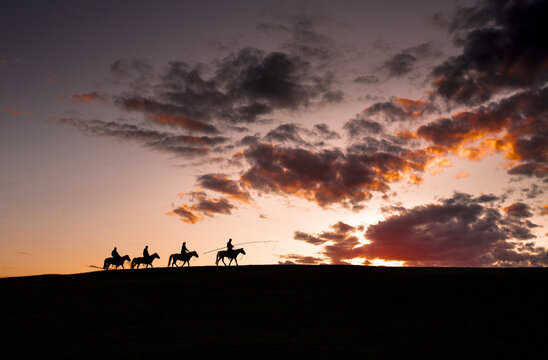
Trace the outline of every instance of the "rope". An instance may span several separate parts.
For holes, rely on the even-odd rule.
[[[234,246],[244,245],[248,244],[257,243],[276,243],[280,241],[250,241],[252,242],[247,242],[234,244]],[[207,254],[215,251],[222,250],[226,249],[226,247],[222,247],[220,248],[219,248],[203,252],[203,254]]]

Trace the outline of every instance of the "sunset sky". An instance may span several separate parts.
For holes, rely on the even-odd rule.
[[[432,266],[548,266],[548,3],[544,1],[395,1],[203,1],[4,1],[0,21],[0,277],[50,273],[75,273],[98,270],[115,245],[121,255],[140,256],[145,245],[162,257],[153,264],[166,267],[169,254],[180,251],[182,241],[201,255],[191,266],[214,265],[215,253],[202,253],[225,246],[229,237],[236,243],[274,241],[243,245],[247,253],[239,264],[341,264]]]

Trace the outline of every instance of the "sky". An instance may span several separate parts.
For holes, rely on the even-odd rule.
[[[215,249],[224,247],[229,238],[247,250],[239,264],[352,264],[356,265],[497,267],[548,266],[548,28],[548,3],[541,1],[419,1],[412,4],[402,1],[210,1],[93,1],[4,1],[0,24],[0,277],[97,271],[116,245],[120,255],[141,256],[144,245],[161,256],[153,265],[166,267],[169,254],[179,252],[183,241],[200,255],[190,266],[214,265]]]

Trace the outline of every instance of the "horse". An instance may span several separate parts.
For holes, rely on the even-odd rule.
[[[120,265],[124,270],[124,265],[123,265],[126,260],[129,261],[131,260],[129,256],[125,255],[126,256],[121,257],[118,259],[111,257],[105,259],[103,268],[104,270],[108,270],[111,265],[114,265],[116,270]]]
[[[148,269],[149,264],[152,268],[153,267],[152,262],[154,259],[160,259],[159,255],[156,253],[154,253],[147,258],[143,257],[135,257],[131,263],[131,268],[133,269],[136,265],[138,269],[141,264],[145,264]]]
[[[228,265],[229,267],[233,260],[235,261],[237,266],[238,266],[237,257],[240,253],[244,255],[246,255],[246,254],[243,248],[239,248],[241,249],[235,249],[231,251],[223,250],[217,252],[216,260],[216,264],[217,266],[220,260],[221,260],[225,266],[227,266],[225,262],[224,263],[224,258],[227,257],[231,260],[230,261]]]
[[[176,262],[179,261],[183,261],[183,267],[186,262],[190,268],[190,260],[194,255],[197,259],[199,256],[196,251],[192,251],[184,254],[179,253],[175,253],[170,255],[168,263],[168,267],[173,265],[177,267]]]

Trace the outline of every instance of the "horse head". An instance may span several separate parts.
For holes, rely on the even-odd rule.
[[[199,256],[197,252],[195,251],[194,251],[190,254],[193,255],[197,258],[199,258]]]
[[[122,260],[127,261],[131,261],[130,257],[127,255],[126,255],[122,257]]]
[[[244,249],[242,249],[244,248],[240,249],[242,254],[245,255],[246,255],[246,253]]]
[[[159,255],[157,254],[159,253],[155,253],[150,257],[153,259],[160,259]]]

